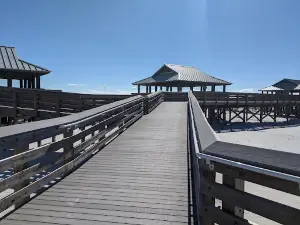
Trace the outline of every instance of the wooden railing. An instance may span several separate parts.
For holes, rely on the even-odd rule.
[[[74,170],[88,159],[100,149],[106,145],[119,134],[145,114],[149,113],[163,101],[163,94],[159,92],[144,97],[140,96],[136,96],[132,97],[78,113],[63,117],[3,127],[0,128],[0,172],[2,175],[7,174],[8,177],[0,181],[0,193],[8,193],[6,197],[0,200],[0,212],[1,212],[13,206],[16,208],[30,200],[32,196],[37,194],[46,189],[45,186],[58,180],[65,176]]]
[[[233,104],[237,105],[248,104],[277,104],[275,103],[282,104],[300,104],[300,95],[273,94],[248,93],[232,92],[198,92],[194,91],[193,93],[201,105],[212,105],[216,104],[221,105],[228,105]],[[188,93],[182,92],[164,92],[165,101],[188,101]]]
[[[11,171],[7,178],[0,181],[0,192],[8,191],[8,195],[4,198],[0,200],[0,211],[5,210],[14,205],[17,207],[30,200],[33,194],[37,194],[44,189],[45,185],[62,178],[82,164],[96,152],[108,143],[142,116],[144,112],[144,98],[141,96],[136,96],[65,117],[33,122],[25,124],[19,124],[0,128],[0,150],[1,154],[0,167],[0,171],[3,175],[5,171]]]
[[[300,95],[273,94],[248,93],[221,92],[194,92],[195,96],[201,105],[210,105],[214,104],[223,105],[248,105],[269,104],[300,104]]]
[[[218,139],[208,123],[203,113],[195,96],[190,91],[188,104],[189,112],[189,142],[192,173],[192,187],[194,218],[195,224],[207,225],[211,225],[215,223],[227,225],[251,225],[250,221],[244,218],[244,210],[246,210],[281,224],[300,224],[300,210],[284,204],[277,202],[275,190],[291,194],[296,196],[300,196],[299,186],[300,180],[300,155],[291,153],[222,142]],[[274,191],[274,197],[272,200],[246,192],[244,188],[245,181],[247,181],[270,188],[270,192]],[[217,171],[223,175],[222,181],[217,183],[216,176]],[[222,207],[216,207],[215,205],[216,200],[222,200]]]
[[[70,93],[58,91],[34,89],[30,89],[10,88],[0,87],[0,110],[1,108],[0,116],[8,116],[16,118],[20,115],[25,116],[29,118],[42,118],[40,119],[49,118],[63,116],[79,112],[93,108],[130,97],[132,95],[98,95],[88,94]]]

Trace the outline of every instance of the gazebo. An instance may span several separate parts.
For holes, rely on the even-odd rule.
[[[292,95],[297,93],[298,96],[300,92],[300,80],[298,80],[285,78],[270,86],[263,88],[258,91],[261,91],[263,95],[263,93],[272,94],[283,93],[290,94]]]
[[[7,87],[12,87],[12,80],[19,80],[20,84],[20,88],[35,88],[40,89],[40,76],[50,73],[51,71],[23,60],[19,59],[17,55],[14,47],[0,46],[0,79],[7,79]]]
[[[166,91],[173,91],[173,88],[177,87],[177,91],[182,91],[182,88],[187,87],[193,91],[195,87],[199,87],[199,91],[206,91],[209,86],[211,91],[215,91],[215,86],[223,86],[223,92],[227,91],[225,86],[233,84],[232,83],[216,78],[201,71],[194,67],[170,64],[164,64],[153,76],[134,82],[133,85],[137,85],[139,94],[141,91],[140,87],[145,85],[146,89],[146,93],[151,93],[152,89],[151,87],[154,86],[154,90],[157,91],[158,87],[162,91],[164,86]]]

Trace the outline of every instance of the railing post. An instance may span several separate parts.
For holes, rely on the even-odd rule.
[[[56,100],[56,112],[58,118],[60,115],[60,95],[57,95]]]
[[[203,162],[202,163],[201,165],[202,167],[202,175],[200,172],[200,176],[202,176],[202,178],[200,178],[200,183],[202,179],[206,180],[210,182],[215,182],[216,176],[216,174],[212,167],[210,167],[210,170],[207,170],[207,169],[202,166],[204,163],[205,160],[198,160]],[[215,207],[215,198],[208,196],[202,194],[202,208],[206,211],[205,207]],[[203,225],[213,225],[215,224],[211,219],[204,216],[203,219]],[[209,162],[205,162],[207,163],[209,164]],[[202,209],[202,213],[204,213],[203,211]]]
[[[71,153],[71,157],[68,158],[69,153],[72,151],[73,151],[73,142],[70,142],[72,143],[68,143],[64,148],[63,150],[64,154],[63,152],[64,156],[64,164],[66,164],[72,160],[74,156],[74,152]],[[73,134],[73,130],[67,130],[64,134],[64,138],[71,137]]]
[[[38,115],[38,96],[39,98],[38,93],[35,92],[34,95],[34,105],[33,109],[34,107],[34,113],[36,118]]]
[[[13,116],[12,114],[13,118],[15,124],[16,122],[17,108],[17,103],[18,99],[17,101],[17,95],[16,91],[13,90],[12,95],[13,93]]]
[[[27,196],[23,196],[19,199],[15,201],[15,208],[17,208],[24,204],[30,200],[30,195],[25,195]],[[23,180],[25,181],[20,182],[13,187],[14,191],[15,192],[29,185],[30,180],[29,179]],[[21,145],[15,148],[14,151],[14,155],[17,155],[22,153],[28,150],[29,149],[29,145],[27,144],[25,145]],[[25,164],[14,167],[14,174],[18,173],[22,171],[28,167],[28,163],[23,163]]]
[[[244,180],[238,179],[239,178],[234,178],[230,176],[223,174],[223,185],[224,185],[230,188],[242,191],[244,192]],[[240,218],[244,218],[244,210],[241,208],[236,206],[232,206],[229,202],[229,204],[223,201],[222,204],[222,210],[227,213],[232,214]]]
[[[144,115],[148,114],[149,112],[149,99],[147,95],[146,97],[145,95],[143,104],[144,110]]]

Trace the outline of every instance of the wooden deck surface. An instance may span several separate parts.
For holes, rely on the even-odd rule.
[[[154,111],[140,119],[127,130],[77,170],[31,201],[4,219],[0,223],[4,225],[45,225],[64,224],[68,225],[127,224],[159,225],[170,224],[174,225],[189,224],[189,211],[187,143],[187,103],[181,102],[163,102]]]

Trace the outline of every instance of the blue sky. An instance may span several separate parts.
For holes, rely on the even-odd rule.
[[[104,91],[109,92],[133,92],[131,82],[150,76],[165,63],[178,64],[194,66],[212,75],[232,82],[231,90],[256,89],[269,85],[285,77],[300,79],[300,0],[294,0],[134,0],[26,0],[1,1],[0,23],[1,27],[0,45],[16,46],[19,57],[23,59],[50,69],[52,73],[42,78],[42,87],[77,92],[100,93]]]

